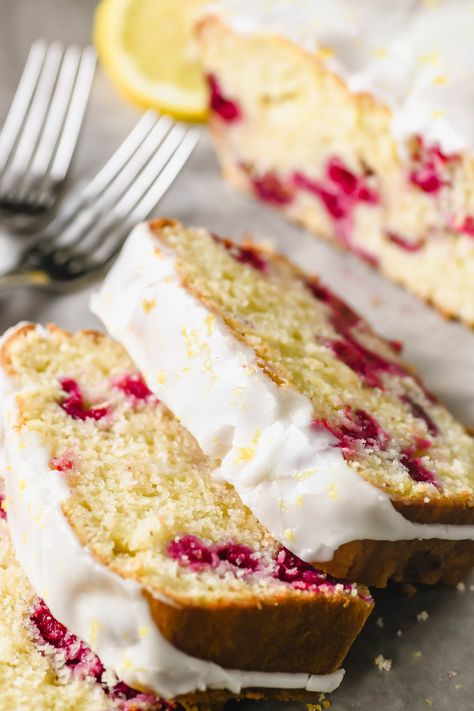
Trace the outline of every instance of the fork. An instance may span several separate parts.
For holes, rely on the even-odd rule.
[[[109,266],[118,253],[132,226],[147,217],[177,176],[193,150],[199,138],[198,129],[185,127],[165,116],[158,117],[152,111],[146,112],[125,140],[105,165],[87,186],[73,194],[55,218],[40,234],[33,244],[24,250],[13,269],[0,276],[0,287],[22,286],[40,286],[60,291],[69,291],[94,279]]]
[[[75,45],[65,48],[56,42],[49,45],[43,40],[36,40],[31,48],[18,87],[0,135],[0,210],[3,216],[27,215],[30,223],[51,209],[55,204],[60,187],[66,177],[74,152],[85,113],[95,71],[96,57],[94,49],[90,46],[82,50]]]

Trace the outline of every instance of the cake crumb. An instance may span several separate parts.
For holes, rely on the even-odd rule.
[[[425,700],[428,706],[431,707],[432,705],[432,699],[430,698],[426,698]]]
[[[457,590],[461,592],[464,592],[466,588],[465,583],[463,582],[459,582],[456,586]]]
[[[386,659],[380,654],[374,659],[374,663],[380,671],[390,671],[392,667],[392,660],[390,659]]]
[[[418,658],[422,657],[422,652],[418,650],[413,652],[413,656],[414,658]]]
[[[429,616],[427,611],[425,610],[424,610],[418,614],[417,617],[417,621],[420,622],[426,622]]]
[[[399,583],[398,587],[401,593],[406,596],[408,597],[412,597],[417,594],[417,590],[416,586],[410,583]]]
[[[473,591],[474,593],[474,585],[470,585],[470,591]]]
[[[397,637],[401,637],[403,633],[401,629],[398,629],[396,633]]]
[[[380,618],[377,618],[376,623],[375,623],[378,627],[382,629],[384,626],[384,622],[382,617],[378,617]]]
[[[452,679],[458,676],[458,672],[454,671],[448,671],[448,673],[447,675],[449,679]]]
[[[306,704],[306,707],[308,711],[323,711],[330,708],[331,704],[331,702],[325,698],[321,699],[322,698],[319,699],[320,703],[314,704],[310,703]]]

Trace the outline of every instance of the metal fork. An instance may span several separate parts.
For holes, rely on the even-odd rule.
[[[132,226],[148,215],[172,183],[189,157],[199,138],[198,129],[190,129],[164,116],[158,117],[152,112],[147,112],[106,164],[86,187],[72,195],[56,218],[45,228],[33,245],[23,252],[14,268],[0,277],[0,288],[20,285],[47,287],[61,291],[68,291],[92,280],[109,265],[118,253]]]
[[[65,48],[56,42],[49,45],[43,40],[38,40],[32,45],[15,95],[0,135],[0,210],[5,216],[27,215],[31,221],[46,213],[54,206],[60,188],[67,174],[74,152],[85,113],[96,66],[96,55],[92,46],[82,50],[75,45]]]

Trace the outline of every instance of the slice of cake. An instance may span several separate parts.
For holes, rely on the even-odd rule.
[[[205,458],[192,437],[153,395],[120,345],[94,331],[70,335],[58,329],[23,325],[5,337],[0,356],[6,387],[11,391],[4,403],[8,518],[17,555],[36,593],[42,597],[56,618],[83,641],[128,685],[175,701],[212,702],[235,696],[315,700],[314,691],[332,691],[341,681],[340,664],[373,607],[367,588],[339,581],[301,561],[273,539],[240,500],[229,485],[210,476],[217,463]]]
[[[385,585],[388,578],[430,583],[459,581],[474,564],[474,441],[459,422],[425,389],[417,376],[401,358],[399,345],[378,337],[364,320],[313,276],[303,273],[283,257],[251,244],[240,246],[201,229],[186,229],[173,220],[161,220],[136,228],[92,305],[110,333],[126,347],[155,393],[178,416],[208,455],[223,458],[218,475],[233,485],[243,501],[273,536],[300,558],[319,565],[332,574],[376,585]]]
[[[0,481],[0,499],[3,505],[0,511],[0,680],[2,711],[110,711],[171,711],[172,705],[153,696],[131,688],[121,681],[111,672],[106,670],[97,656],[54,618],[44,602],[35,595],[27,579],[16,560],[7,525],[2,481]]]
[[[209,78],[211,129],[224,174],[231,182],[317,234],[362,257],[442,311],[474,327],[474,49],[474,16],[470,0],[419,2],[404,0],[389,4],[361,0],[224,0],[212,6],[198,26],[198,38],[204,69]]]

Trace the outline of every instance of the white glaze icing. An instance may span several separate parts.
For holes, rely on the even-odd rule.
[[[212,11],[223,16],[236,31],[242,33],[275,33],[284,34],[310,51],[324,48],[328,66],[344,78],[353,92],[372,92],[393,110],[393,130],[400,143],[413,134],[421,134],[429,141],[438,142],[446,153],[474,149],[474,8],[472,0],[399,0],[388,5],[380,0],[222,0],[211,5]]]
[[[112,336],[122,343],[145,376],[149,386],[194,436],[207,454],[223,458],[217,475],[232,484],[243,501],[274,537],[303,559],[310,562],[331,560],[338,547],[347,542],[364,539],[392,541],[435,538],[457,540],[474,538],[474,526],[413,524],[396,511],[387,495],[360,477],[346,462],[332,435],[322,428],[318,432],[310,424],[313,418],[311,401],[297,391],[278,386],[257,367],[254,351],[238,341],[220,319],[215,317],[181,285],[171,250],[157,240],[145,223],[133,230],[120,256],[91,305]]]
[[[14,385],[0,368],[0,405],[3,411],[5,471],[9,526],[17,558],[36,593],[43,598],[56,618],[81,639],[85,640],[106,666],[132,687],[145,688],[163,697],[169,698],[197,690],[214,689],[228,689],[236,694],[246,687],[279,688],[329,692],[338,687],[344,674],[344,670],[325,675],[311,675],[303,673],[273,673],[224,669],[216,664],[189,656],[171,645],[161,634],[152,619],[148,603],[138,582],[120,577],[101,564],[80,544],[62,511],[61,504],[70,494],[64,475],[49,466],[50,453],[36,432],[19,427]],[[46,337],[48,332],[38,327]]]

